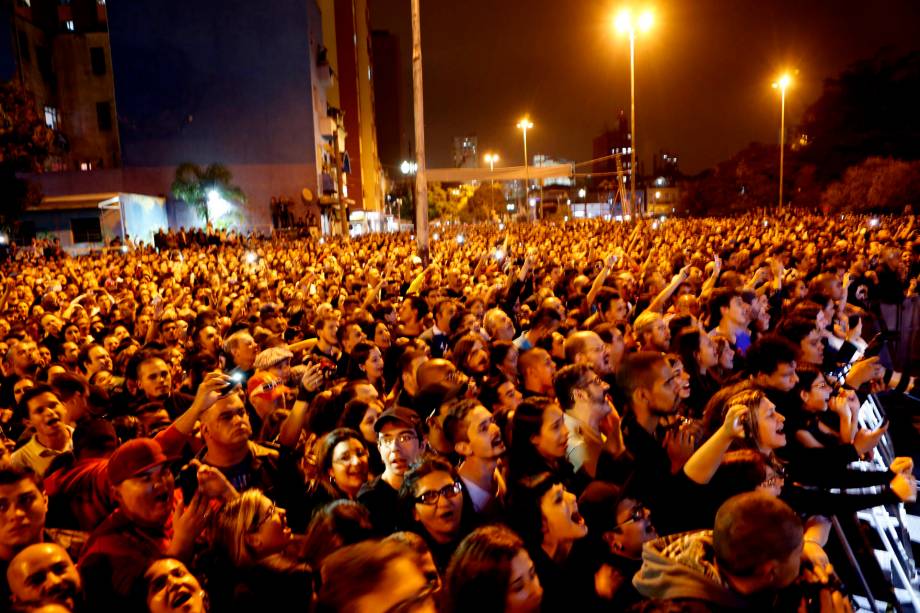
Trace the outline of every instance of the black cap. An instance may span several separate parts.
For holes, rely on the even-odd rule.
[[[389,423],[396,423],[414,429],[421,439],[422,433],[422,423],[419,415],[412,410],[402,407],[397,406],[383,412],[378,418],[374,425],[375,432],[379,433],[383,426]]]

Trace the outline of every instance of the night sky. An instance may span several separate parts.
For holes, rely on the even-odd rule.
[[[886,44],[904,52],[920,48],[920,3],[916,0],[667,0],[650,4],[633,4],[635,11],[649,5],[655,12],[655,26],[650,33],[637,35],[636,54],[638,152],[647,165],[650,154],[664,148],[679,154],[681,170],[693,174],[731,156],[752,141],[778,142],[780,99],[770,85],[782,67],[800,71],[787,95],[787,126],[796,124],[807,107],[819,97],[823,80],[835,76],[852,62],[871,56]],[[522,142],[514,123],[527,112],[536,126],[528,135],[529,154],[543,153],[576,161],[590,160],[592,138],[614,123],[618,110],[629,108],[629,39],[616,33],[611,22],[620,3],[583,0],[421,0],[427,158],[429,166],[452,166],[452,137],[475,133],[481,152],[497,151],[504,165],[522,164]],[[370,0],[372,27],[400,35],[404,75],[405,127],[411,135],[411,30],[408,0]]]

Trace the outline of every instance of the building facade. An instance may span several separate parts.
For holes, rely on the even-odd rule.
[[[6,8],[6,16],[9,20],[9,48],[2,50],[9,53],[14,72],[10,76],[17,79],[34,95],[38,112],[59,135],[53,153],[46,162],[46,171],[87,171],[103,168],[118,168],[121,164],[121,158],[115,101],[111,55],[107,30],[107,15],[104,0],[13,0]]]

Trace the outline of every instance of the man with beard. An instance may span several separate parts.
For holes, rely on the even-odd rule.
[[[567,363],[572,364],[584,363],[593,370],[598,376],[604,377],[612,373],[609,346],[594,332],[586,330],[571,333],[565,340],[564,347]]]
[[[34,429],[35,433],[26,444],[11,454],[11,463],[14,467],[30,469],[38,475],[42,476],[55,457],[72,449],[72,428],[66,425],[64,420],[66,409],[56,395],[51,387],[46,384],[41,384],[27,390],[20,400],[18,410],[23,417],[26,427]]]
[[[573,548],[572,557],[580,571],[577,575],[581,584],[572,587],[577,594],[584,611],[619,611],[627,609],[642,598],[631,584],[632,578],[641,567],[643,546],[658,537],[650,518],[648,510],[639,502],[627,496],[623,488],[601,481],[596,481],[589,484],[578,500],[578,508],[588,527],[588,536],[584,539],[577,541]]]
[[[374,425],[374,429],[377,434],[378,447],[385,469],[382,474],[361,487],[356,499],[368,509],[375,529],[381,535],[389,534],[397,529],[399,517],[399,490],[402,485],[404,475],[421,454],[425,442],[420,418],[414,411],[401,407],[395,407],[380,414]]]
[[[633,328],[642,351],[652,351],[665,352],[669,351],[670,335],[670,331],[661,314],[648,310],[644,312],[635,320]]]
[[[565,413],[564,419],[569,435],[566,447],[566,457],[576,471],[582,469],[593,478],[597,475],[598,462],[605,451],[615,458],[623,454],[625,447],[619,425],[620,421],[619,415],[607,398],[608,385],[586,364],[580,363],[564,367],[555,375],[554,384],[558,401]]]
[[[686,526],[686,501],[693,495],[694,485],[682,468],[693,451],[693,439],[683,425],[678,429],[669,429],[662,439],[658,432],[661,418],[672,417],[678,406],[680,379],[662,354],[655,352],[639,352],[626,357],[617,374],[617,385],[624,398],[624,415],[621,426],[626,447],[634,459],[633,495],[651,510],[655,523],[663,533],[671,533]]]
[[[10,563],[6,575],[12,597],[12,602],[15,606],[23,608],[53,603],[62,605],[72,612],[81,610],[81,578],[73,562],[65,549],[55,543],[42,543],[28,546],[16,555]]]
[[[113,453],[108,464],[108,477],[117,508],[91,535],[79,563],[89,609],[95,611],[129,611],[129,597],[134,584],[155,558],[165,555],[189,559],[196,538],[205,529],[208,500],[201,486],[192,499],[175,511],[174,479],[169,467],[170,460],[154,439],[140,438],[126,442]],[[172,535],[167,529],[171,519]]]
[[[476,399],[464,399],[452,403],[448,406],[443,428],[448,441],[452,444],[455,452],[462,457],[458,472],[468,491],[476,513],[489,518],[495,518],[500,516],[506,489],[505,483],[497,469],[497,462],[507,449],[502,440],[500,427],[496,424],[493,415]]]

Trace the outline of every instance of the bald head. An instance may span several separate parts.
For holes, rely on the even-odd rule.
[[[609,348],[603,341],[598,334],[592,331],[578,331],[569,335],[564,342],[564,348],[567,362],[571,364],[583,363],[589,366],[597,373],[601,375],[609,374],[611,370]]]
[[[54,543],[42,543],[26,547],[11,560],[7,572],[7,580],[15,602],[21,604],[44,602],[53,602],[64,606],[72,610],[77,602],[81,588],[80,576],[70,557],[62,547]]]
[[[434,358],[426,361],[417,367],[416,378],[419,389],[423,389],[431,384],[448,381],[456,368],[450,361],[440,358]]]

